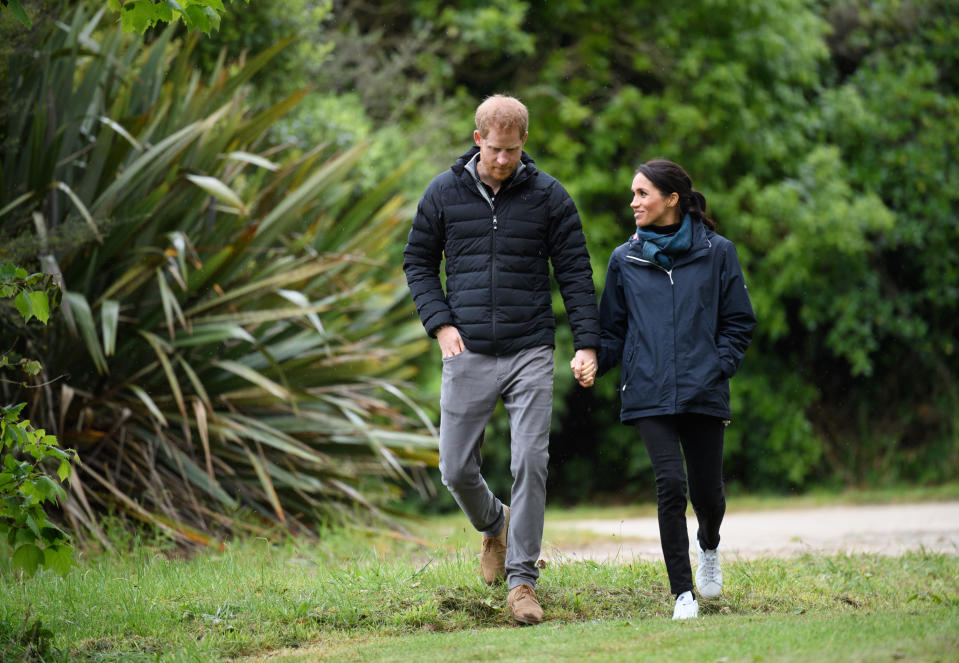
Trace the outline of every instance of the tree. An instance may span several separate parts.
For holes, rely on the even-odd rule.
[[[119,12],[124,31],[134,31],[141,33],[160,24],[181,21],[189,30],[199,30],[208,34],[219,28],[222,14],[226,11],[223,0],[181,0],[177,2],[156,2],[152,0],[108,0],[107,4],[112,11]],[[30,3],[25,7],[21,0],[0,0],[0,9],[5,9],[25,27],[30,28],[33,22],[28,11]]]

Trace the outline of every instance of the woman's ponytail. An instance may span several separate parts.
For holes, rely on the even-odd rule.
[[[684,216],[688,214],[694,217],[698,217],[710,230],[715,230],[716,226],[715,222],[707,215],[705,210],[707,205],[705,195],[694,189],[690,188],[686,198],[686,205],[684,206],[682,196],[680,206]]]

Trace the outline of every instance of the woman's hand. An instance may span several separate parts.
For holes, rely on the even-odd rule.
[[[587,388],[593,386],[598,367],[595,350],[589,348],[578,350],[570,363],[575,378],[581,386]]]

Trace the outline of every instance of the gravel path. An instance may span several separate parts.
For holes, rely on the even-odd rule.
[[[762,556],[786,556],[810,552],[836,553],[847,552],[864,552],[899,555],[907,551],[922,549],[956,555],[959,551],[959,501],[932,503],[831,507],[728,513],[723,521],[721,551],[725,557],[752,558]],[[658,535],[658,525],[655,518],[633,518],[618,520],[557,521],[548,524],[544,554],[545,559],[591,559],[597,561],[629,561],[634,557],[657,560],[662,558]],[[585,548],[556,548],[549,545],[550,532],[584,530],[616,539],[607,539]],[[697,521],[689,508],[688,526],[690,541],[694,541]]]

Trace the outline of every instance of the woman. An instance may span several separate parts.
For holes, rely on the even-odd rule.
[[[621,420],[636,427],[648,451],[656,478],[660,536],[672,594],[676,596],[673,620],[697,617],[698,605],[693,590],[686,523],[686,462],[690,499],[698,520],[696,585],[701,598],[716,598],[722,590],[722,576],[718,556],[719,532],[725,509],[722,473],[723,435],[730,416],[729,379],[735,374],[750,342],[756,322],[733,243],[715,232],[715,223],[705,215],[706,197],[693,189],[689,176],[678,164],[658,158],[641,165],[632,181],[632,207],[637,230],[629,241],[615,249],[611,257],[600,308],[602,339],[598,370],[600,375],[622,362],[621,397]]]

